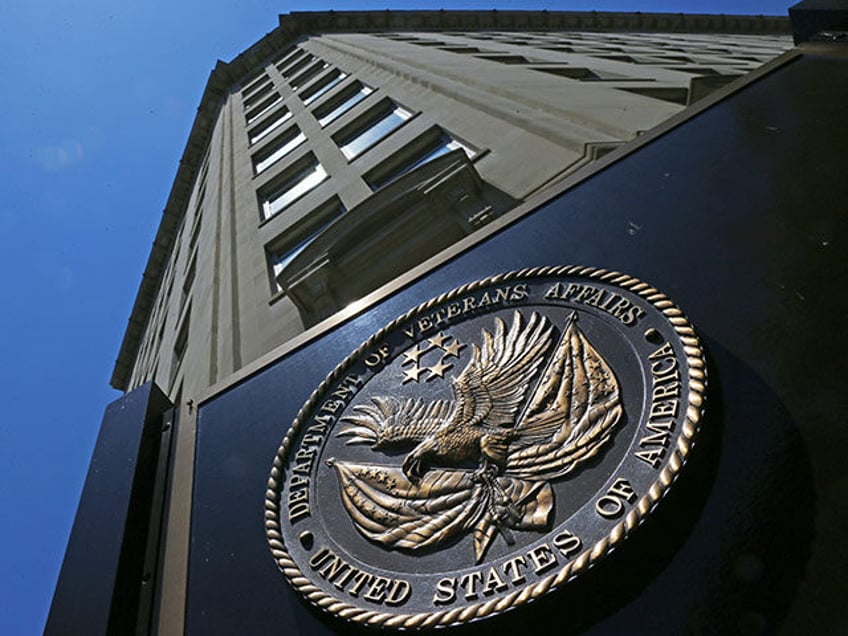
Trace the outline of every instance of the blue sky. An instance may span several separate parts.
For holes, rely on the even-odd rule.
[[[108,386],[111,371],[151,245],[205,82],[217,59],[230,60],[276,26],[279,12],[397,8],[601,10],[730,13],[785,15],[790,3],[772,0],[658,1],[597,0],[562,3],[493,2],[446,2],[427,4],[395,2],[276,3],[265,0],[189,4],[162,0],[127,3],[102,0],[33,0],[7,3],[0,14],[0,71],[6,85],[0,93],[0,230],[4,301],[0,307],[0,394],[5,414],[0,436],[0,633],[13,635],[41,633],[104,409],[119,393]]]

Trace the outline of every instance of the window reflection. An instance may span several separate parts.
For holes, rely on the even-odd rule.
[[[256,143],[278,128],[291,117],[291,112],[284,108],[261,124],[249,132],[249,141],[251,145]]]
[[[268,153],[260,158],[255,158],[254,163],[255,173],[258,174],[302,144],[306,139],[305,135],[294,127],[291,134],[281,139],[276,146],[269,150]]]
[[[328,175],[324,168],[313,158],[311,163],[287,177],[274,189],[262,198],[261,205],[264,219],[268,219],[277,214],[326,179]]]
[[[346,112],[373,92],[373,89],[360,83],[356,83],[350,92],[345,94],[341,101],[327,109],[323,108],[316,112],[319,124],[323,127],[335,120]]]
[[[395,164],[392,169],[385,172],[380,171],[380,175],[373,178],[366,177],[366,181],[373,190],[377,190],[407,173],[437,158],[457,149],[462,149],[468,157],[473,157],[475,151],[459,142],[446,133],[442,133],[434,140],[408,155]]]
[[[403,108],[391,103],[388,109],[380,112],[375,119],[370,120],[366,129],[357,131],[354,136],[345,142],[341,142],[340,149],[347,159],[351,160],[375,144],[410,118],[412,113]]]
[[[348,74],[338,71],[334,71],[324,78],[317,81],[311,86],[304,90],[302,96],[305,105],[310,104],[333,88],[346,78]]]

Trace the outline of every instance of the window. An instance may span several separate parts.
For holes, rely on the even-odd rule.
[[[273,83],[269,81],[269,82],[263,85],[260,89],[256,91],[249,97],[244,100],[243,105],[245,110],[249,110],[261,100],[269,95],[273,90]]]
[[[377,143],[399,127],[412,116],[411,112],[399,106],[392,101],[386,100],[376,108],[372,109],[334,137],[342,152],[348,160],[352,160]]]
[[[280,58],[273,63],[277,68],[278,70],[282,70],[298,58],[306,53],[304,50],[294,47],[289,47],[280,57]]]
[[[294,75],[316,58],[312,55],[307,53],[307,55],[299,59],[281,70],[283,77],[288,78]]]
[[[359,82],[355,82],[340,93],[337,99],[335,99],[323,105],[314,111],[314,115],[318,120],[319,124],[323,127],[335,120],[346,112],[373,92],[373,89]]]
[[[264,83],[270,79],[267,75],[263,73],[260,77],[253,81],[243,88],[242,93],[242,97],[245,99],[256,93],[260,88],[264,87]]]
[[[189,244],[189,254],[193,251],[197,243],[199,237],[202,219],[202,215],[198,214],[195,219],[193,227],[191,232]]]
[[[196,264],[197,258],[195,254],[188,271],[186,274],[182,287],[182,291],[178,311],[178,315],[180,315],[189,297],[194,280],[196,271]]]
[[[326,179],[328,175],[325,170],[312,155],[307,155],[304,159],[296,164],[278,179],[270,183],[259,192],[259,199],[263,218],[267,219],[277,214],[305,194],[313,189]]]
[[[284,107],[257,126],[248,132],[249,142],[251,145],[255,144],[280,126],[291,117],[291,113],[288,109]]]
[[[297,89],[303,85],[306,82],[323,70],[329,68],[329,64],[321,60],[318,60],[313,64],[296,76],[289,80],[289,82],[293,89]]]
[[[517,55],[477,55],[478,58],[512,65],[531,63],[528,59],[523,56]]]
[[[347,77],[347,74],[336,69],[316,81],[302,92],[301,97],[305,105],[310,104],[337,85]]]
[[[263,115],[271,110],[283,98],[277,93],[275,93],[260,103],[255,108],[245,113],[246,122],[248,125],[253,123]]]
[[[304,217],[304,225],[288,230],[282,241],[277,241],[276,245],[268,250],[268,255],[275,291],[280,291],[280,286],[276,281],[287,265],[311,243],[313,239],[343,214],[347,211],[339,199],[335,197]]]
[[[305,135],[295,126],[293,126],[261,152],[254,156],[253,161],[255,173],[259,174],[271,165],[292,151],[306,140]]]
[[[449,52],[461,54],[476,54],[482,52],[479,48],[475,47],[465,46],[443,46],[439,49]]]
[[[543,72],[571,79],[588,80],[596,80],[600,78],[588,68],[572,66],[534,66],[532,70]]]
[[[391,158],[364,177],[369,186],[376,191],[401,176],[436,158],[458,149],[462,149],[468,157],[474,156],[474,150],[459,142],[443,131],[437,129],[427,133],[412,143],[406,151],[401,151],[398,156]]]
[[[184,359],[187,346],[189,330],[189,321],[190,309],[186,315],[174,343],[172,360],[171,373],[170,377],[172,383]]]

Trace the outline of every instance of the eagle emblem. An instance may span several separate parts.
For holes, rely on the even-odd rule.
[[[544,531],[551,526],[555,502],[551,482],[564,478],[603,450],[623,418],[619,384],[614,372],[579,327],[575,311],[560,330],[535,311],[527,319],[517,310],[509,327],[501,318],[494,318],[494,330],[481,329],[479,343],[472,343],[470,358],[463,370],[450,379],[453,400],[433,400],[388,396],[371,396],[368,403],[355,405],[337,434],[349,444],[368,444],[374,452],[407,450],[401,465],[326,460],[338,476],[342,502],[356,529],[370,540],[393,549],[430,550],[471,532],[475,559],[479,563],[498,533],[510,545],[515,542],[514,531]]]

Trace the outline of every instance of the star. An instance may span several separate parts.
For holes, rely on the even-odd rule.
[[[455,340],[452,343],[444,347],[445,357],[453,356],[458,358],[460,350],[464,348],[467,345],[463,344],[462,345],[459,341]]]
[[[444,378],[444,372],[450,369],[453,365],[444,363],[443,358],[439,362],[431,367],[425,367],[432,374],[426,379],[429,381],[435,377]]]
[[[418,382],[420,374],[424,370],[416,365],[409,369],[403,371],[404,378],[402,384],[410,381]]]
[[[402,364],[406,364],[408,362],[413,362],[417,364],[420,358],[429,348],[429,347],[422,350],[416,345],[415,347],[403,353],[405,360]]]
[[[427,340],[433,345],[438,348],[443,349],[444,342],[449,338],[441,332]]]

